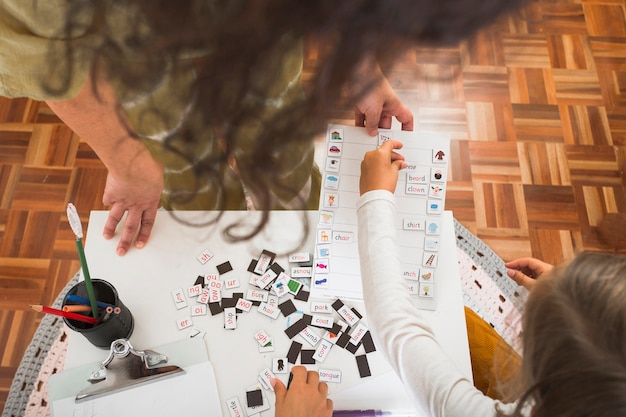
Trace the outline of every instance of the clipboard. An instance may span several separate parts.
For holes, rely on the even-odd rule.
[[[118,417],[128,417],[140,415],[149,415],[157,417],[168,417],[181,414],[222,416],[221,402],[213,369],[203,340],[186,339],[171,344],[155,347],[151,349],[167,356],[170,364],[175,364],[185,371],[167,378],[158,379],[101,396],[76,402],[77,393],[92,385],[87,380],[100,363],[94,363],[52,375],[49,380],[49,396],[52,417],[85,417],[97,415],[114,415]],[[103,350],[103,360],[108,354]]]

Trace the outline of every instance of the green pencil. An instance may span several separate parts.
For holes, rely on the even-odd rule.
[[[76,245],[78,252],[84,279],[92,312],[94,318],[99,318],[97,303],[85,256],[82,240],[83,235],[82,226],[76,208],[72,203],[68,203],[67,208],[67,214],[70,226],[76,237]]]

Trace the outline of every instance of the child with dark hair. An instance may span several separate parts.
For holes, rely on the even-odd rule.
[[[377,343],[403,382],[420,415],[437,416],[530,416],[534,417],[563,416],[626,416],[626,283],[626,258],[598,253],[581,253],[570,262],[555,267],[533,258],[524,258],[507,263],[509,277],[530,290],[523,320],[523,354],[517,401],[508,404],[485,395],[460,373],[443,351],[427,320],[415,306],[404,285],[393,224],[395,204],[394,195],[399,169],[407,166],[402,157],[391,151],[402,147],[400,142],[388,141],[377,150],[367,153],[362,163],[360,184],[361,196],[357,204],[359,247],[365,305],[370,328]]]

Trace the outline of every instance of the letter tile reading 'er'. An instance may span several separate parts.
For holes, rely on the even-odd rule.
[[[190,316],[184,316],[184,317],[177,319],[177,326],[179,330],[181,330],[192,326],[193,324],[192,320]]]

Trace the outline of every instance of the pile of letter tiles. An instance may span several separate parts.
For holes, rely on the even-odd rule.
[[[323,362],[332,350],[343,349],[354,356],[360,377],[364,378],[371,375],[367,354],[375,351],[374,342],[360,312],[339,299],[331,300],[309,301],[309,292],[305,288],[312,275],[312,255],[305,252],[291,254],[288,259],[289,272],[275,260],[276,254],[268,250],[263,250],[257,259],[251,259],[247,270],[250,274],[249,283],[242,283],[228,275],[233,269],[229,261],[216,265],[217,274],[200,275],[189,289],[177,288],[172,293],[176,309],[182,310],[189,306],[188,313],[177,319],[178,330],[189,329],[188,338],[204,337],[205,331],[193,325],[193,316],[222,315],[224,330],[236,331],[238,320],[245,320],[246,314],[261,314],[277,321],[282,316],[286,321],[284,332],[292,342],[285,351],[272,358],[272,362],[259,374],[257,383],[246,388],[245,408],[237,396],[229,399],[225,402],[232,416],[238,415],[254,416],[270,407],[263,390],[272,390],[270,381],[275,375],[288,373],[292,364],[323,366]],[[258,343],[259,352],[273,352],[275,348],[272,337],[261,329],[253,336]],[[341,369],[319,369],[320,380],[330,383],[341,383]],[[208,250],[204,250],[196,259],[205,265],[214,255]],[[230,297],[224,297],[225,290],[233,290]],[[243,286],[245,291],[237,292]],[[299,309],[293,301],[299,302]],[[363,353],[357,354],[359,347]],[[246,415],[240,412],[245,409]]]

